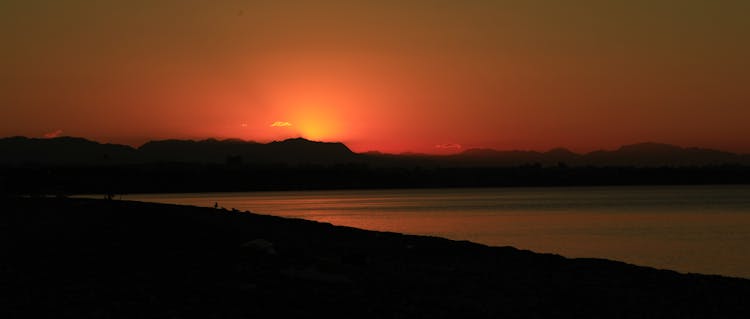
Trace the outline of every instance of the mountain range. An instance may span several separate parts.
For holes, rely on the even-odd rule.
[[[33,164],[52,165],[113,165],[167,162],[172,163],[203,163],[236,165],[257,164],[309,165],[364,164],[372,166],[479,167],[510,167],[528,165],[555,166],[623,166],[646,167],[672,166],[676,167],[726,165],[750,165],[750,154],[739,154],[703,148],[687,148],[661,143],[642,143],[623,146],[615,150],[600,150],[582,154],[559,148],[545,152],[512,150],[508,151],[489,149],[470,149],[451,155],[360,153],[352,152],[345,144],[333,142],[317,142],[299,138],[263,143],[251,142],[233,139],[223,140],[210,139],[198,141],[188,140],[162,140],[148,142],[137,148],[125,145],[100,143],[77,137],[62,137],[47,139],[20,137],[0,138],[0,164],[11,165]]]

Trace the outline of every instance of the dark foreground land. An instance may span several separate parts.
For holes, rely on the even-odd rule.
[[[120,201],[56,199],[5,198],[0,213],[0,286],[7,294],[0,301],[0,318],[251,318],[255,317],[446,318],[486,317],[491,318],[750,318],[750,280],[700,275],[688,275],[596,259],[568,259],[554,255],[426,237],[367,231],[319,223],[214,209]]]

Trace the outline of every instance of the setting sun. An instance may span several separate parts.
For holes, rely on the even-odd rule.
[[[320,107],[302,107],[295,111],[291,121],[294,125],[294,129],[302,137],[312,140],[337,140],[345,138],[343,130],[335,114],[330,108]]]

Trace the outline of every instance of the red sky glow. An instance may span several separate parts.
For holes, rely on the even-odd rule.
[[[750,153],[750,58],[750,1],[630,1],[619,3],[580,0],[560,1],[257,1],[228,0],[210,1],[31,1],[11,0],[0,3],[2,46],[0,62],[0,136],[21,135],[40,137],[68,135],[137,146],[147,140],[170,138],[236,138],[263,142],[301,136],[313,140],[342,141],[356,151],[450,153],[473,147],[544,150],[562,146],[577,151],[614,148],[623,144],[653,141]]]

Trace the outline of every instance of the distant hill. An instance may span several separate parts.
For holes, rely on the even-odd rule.
[[[154,141],[146,143],[138,149],[142,160],[149,162],[192,162],[215,163],[275,163],[298,164],[329,164],[354,161],[355,154],[342,143],[315,142],[300,138],[277,141],[265,144],[254,142],[248,142],[236,140],[220,140],[211,139],[200,141],[172,140]]]
[[[601,150],[579,155],[562,147],[545,152],[512,150],[504,151],[489,149],[469,149],[461,153],[449,155],[404,154],[399,155],[374,152],[356,154],[342,143],[318,142],[299,138],[263,143],[229,139],[225,140],[208,139],[199,141],[187,140],[169,140],[151,141],[138,148],[114,144],[103,144],[81,138],[65,137],[46,139],[19,137],[0,138],[0,164],[8,164],[107,165],[167,162],[172,163],[204,163],[237,165],[252,164],[286,164],[291,165],[314,164],[326,165],[356,163],[372,166],[403,167],[513,167],[529,165],[550,166],[617,166],[650,167],[671,166],[676,167],[722,165],[729,164],[750,165],[750,156],[715,150],[699,148],[689,148],[657,143],[645,143],[626,145],[611,151]]]
[[[750,165],[750,156],[703,148],[687,148],[666,144],[648,142],[622,146],[615,151],[599,150],[584,154],[577,154],[563,148],[554,149],[547,152],[525,151],[500,151],[488,149],[469,149],[459,154],[448,156],[450,162],[464,166],[513,166],[536,163],[546,166],[557,165],[584,166],[624,166],[645,167],[668,166],[698,166],[734,164]]]
[[[103,144],[76,137],[61,137],[49,139],[18,137],[0,138],[0,163],[7,164],[33,163],[40,164],[83,164],[104,165],[130,163],[138,160],[138,154],[137,150],[129,146],[114,144]]]
[[[586,154],[582,159],[582,164],[599,166],[606,165],[629,166],[658,166],[662,165],[681,166],[691,166],[750,163],[748,156],[744,156],[727,152],[701,148],[683,148],[676,146],[666,144],[654,143],[639,143],[641,144],[625,145],[614,151],[597,151]]]
[[[182,163],[231,163],[235,164],[250,163],[320,164],[340,163],[353,161],[356,155],[342,143],[315,142],[299,138],[273,142],[265,144],[238,140],[223,140],[209,139],[200,141],[186,140],[171,140],[151,141],[136,149],[125,145],[103,144],[81,138],[65,137],[46,139],[19,137],[0,138],[0,163],[9,164],[67,164],[100,165],[148,163],[159,162]]]

